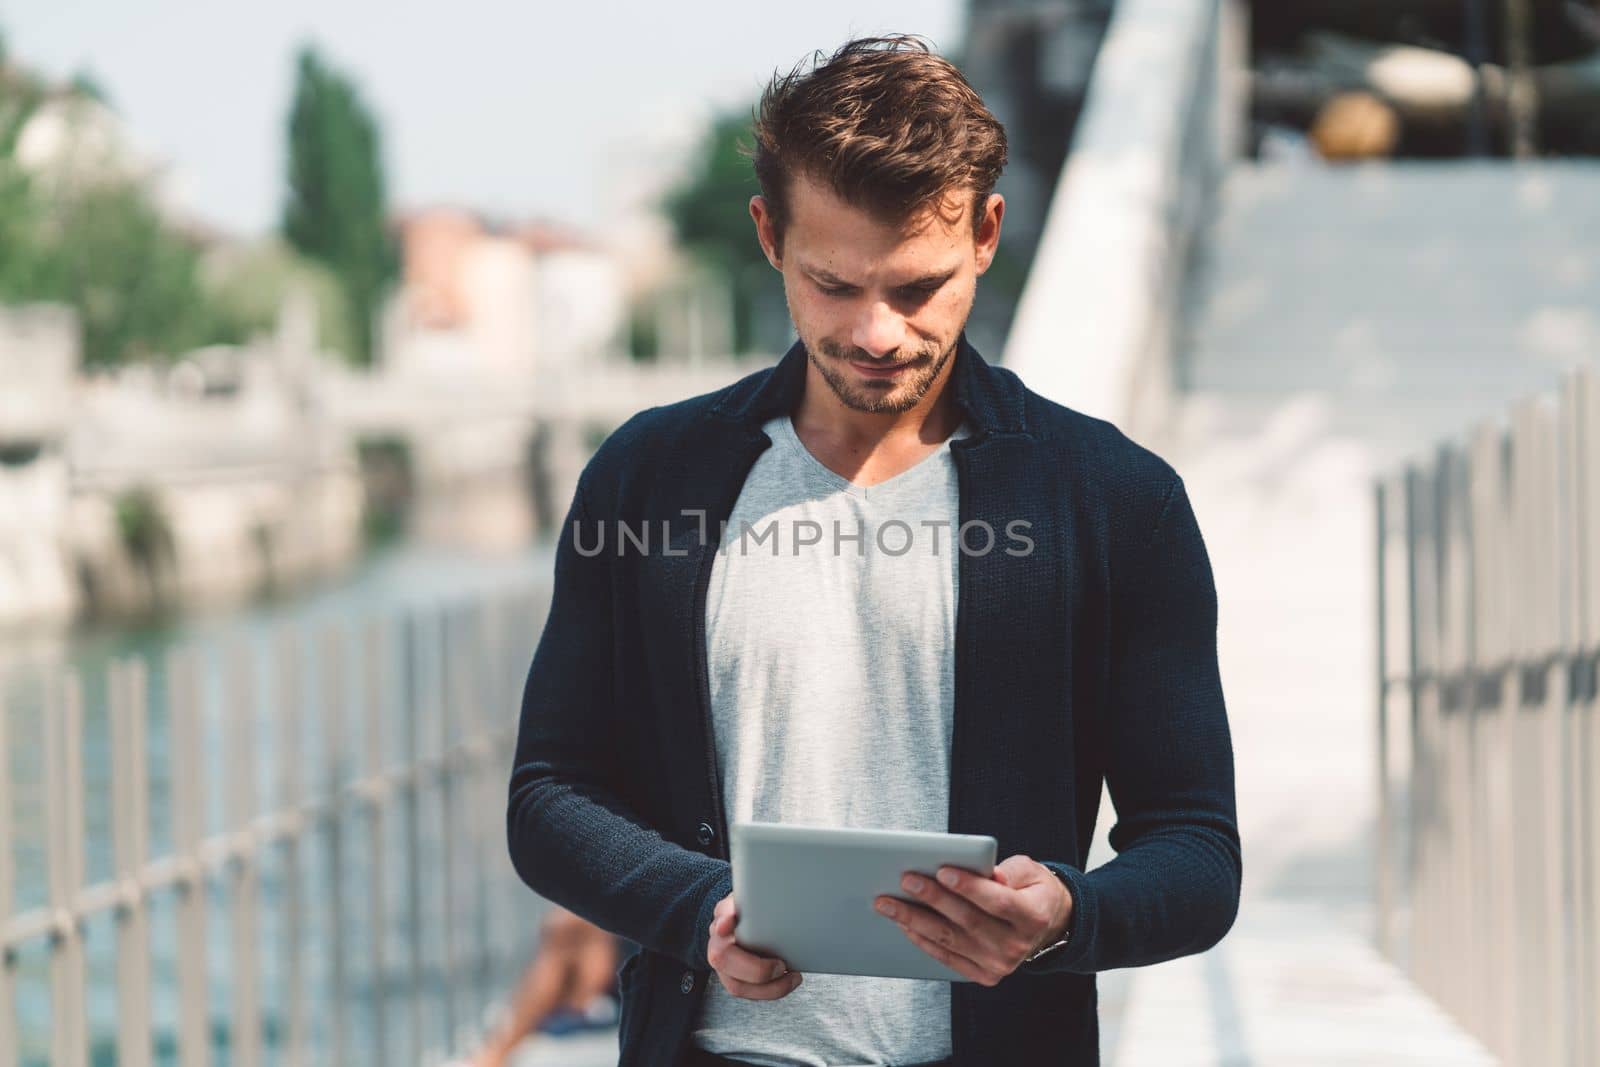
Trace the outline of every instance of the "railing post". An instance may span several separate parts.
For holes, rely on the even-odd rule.
[[[332,981],[330,1004],[334,1063],[348,1063],[350,1048],[347,1003],[349,994],[346,916],[344,896],[345,867],[343,823],[347,806],[343,793],[344,723],[347,707],[345,652],[345,635],[341,627],[329,626],[323,634],[321,645],[322,714],[324,767],[324,790],[327,800],[328,883],[326,887],[330,930]]]
[[[15,843],[11,804],[11,752],[8,741],[9,721],[6,687],[9,679],[4,671],[0,671],[0,930],[11,921],[14,911],[15,861]],[[16,996],[16,952],[5,938],[0,938],[0,1067],[18,1067],[18,1054]]]
[[[75,673],[50,683],[45,728],[48,880],[53,922],[50,963],[52,986],[52,1067],[87,1067],[86,1015],[84,1010],[85,976],[81,918],[78,914],[78,899],[82,886],[83,864],[81,686]]]
[[[1567,904],[1564,850],[1565,762],[1562,755],[1566,722],[1563,678],[1551,669],[1559,648],[1556,564],[1555,425],[1543,399],[1518,403],[1513,416],[1514,513],[1517,518],[1518,554],[1525,576],[1517,583],[1521,671],[1519,724],[1523,739],[1526,808],[1521,837],[1527,849],[1530,907],[1522,913],[1527,924],[1520,939],[1528,971],[1525,1057],[1529,1063],[1568,1063],[1569,1035],[1563,1008],[1567,975]]]
[[[1482,758],[1482,804],[1486,855],[1493,858],[1484,874],[1488,915],[1484,936],[1486,957],[1495,962],[1486,975],[1488,1009],[1481,1031],[1486,1043],[1504,1059],[1514,1045],[1520,1013],[1514,967],[1518,879],[1512,857],[1517,837],[1514,810],[1515,693],[1505,680],[1512,660],[1510,540],[1503,433],[1486,424],[1475,431],[1469,445],[1469,492],[1472,504],[1474,627],[1472,660],[1475,679],[1499,679],[1475,699]]]
[[[179,988],[179,1061],[182,1067],[207,1067],[210,1056],[209,1007],[206,937],[206,901],[207,875],[199,854],[204,831],[205,781],[201,741],[203,724],[198,650],[178,649],[168,657],[168,688],[169,698],[168,747],[170,755],[173,844],[174,856],[185,871],[178,885],[177,908]]]
[[[387,874],[385,839],[386,811],[392,793],[380,779],[388,767],[384,725],[389,709],[384,703],[387,669],[393,666],[393,657],[384,655],[386,630],[374,619],[363,630],[363,657],[364,679],[362,709],[365,775],[377,785],[367,808],[367,827],[369,842],[369,872],[367,895],[370,919],[371,1017],[373,1031],[373,1063],[390,1063],[386,988],[387,974],[386,942],[388,933]]]
[[[304,692],[298,634],[288,628],[279,634],[276,649],[278,661],[275,714],[279,729],[276,749],[280,809],[289,824],[281,840],[283,914],[286,986],[285,990],[284,1061],[292,1067],[304,1067],[308,1059],[308,1036],[303,957],[304,928],[305,924],[300,856],[306,821],[303,781],[300,773],[301,749],[301,702]]]
[[[424,973],[423,940],[420,804],[422,773],[418,726],[420,693],[420,657],[422,646],[418,616],[414,614],[405,618],[402,645],[405,691],[400,710],[403,717],[404,802],[403,813],[405,841],[403,848],[406,884],[406,918],[409,989],[407,1005],[410,1062],[421,1062],[425,1054],[425,1038],[422,1002]]]
[[[227,777],[227,824],[239,848],[229,859],[232,923],[233,1018],[230,1030],[230,1063],[242,1067],[258,1067],[262,1057],[262,1030],[259,971],[261,954],[258,945],[260,896],[259,845],[253,826],[257,805],[256,731],[261,709],[256,689],[260,677],[250,647],[241,644],[233,649],[224,689],[227,699],[225,749],[232,772]]]
[[[499,991],[493,988],[491,961],[493,933],[490,887],[502,867],[495,860],[495,843],[504,837],[501,820],[491,817],[496,810],[492,780],[499,775],[497,750],[487,724],[494,721],[491,710],[486,716],[485,704],[496,690],[495,681],[497,666],[487,619],[489,605],[480,602],[468,614],[464,637],[464,698],[460,709],[469,745],[466,828],[472,849],[469,865],[472,881],[472,917],[475,993],[474,1002],[480,1007],[490,1004]]]
[[[462,763],[455,725],[458,721],[457,706],[462,682],[459,652],[458,616],[449,604],[438,609],[437,654],[440,669],[435,678],[434,697],[437,702],[436,735],[439,757],[440,848],[442,961],[445,1051],[452,1051],[460,1038],[463,1023],[458,1011],[458,991],[456,987],[460,976],[457,887],[460,858],[456,839],[460,829],[458,822],[458,784]]]
[[[1493,739],[1493,721],[1475,682],[1479,675],[1480,596],[1471,449],[1452,448],[1449,478],[1451,557],[1455,604],[1459,619],[1453,653],[1460,681],[1464,746],[1461,756],[1464,787],[1459,795],[1461,833],[1466,853],[1458,878],[1466,904],[1459,929],[1489,930],[1496,919],[1492,873],[1499,860],[1489,837],[1489,773],[1486,756]],[[1493,947],[1487,937],[1464,938],[1461,966],[1466,1017],[1482,1020],[1493,1012],[1495,993],[1492,987],[1494,967]]]
[[[140,878],[148,860],[148,790],[146,713],[148,677],[142,658],[112,664],[108,674],[108,718],[110,727],[115,869],[122,888],[116,916],[118,1035],[118,1067],[149,1067],[152,1058],[149,985],[152,979],[148,922],[148,893]]]
[[[1561,769],[1560,819],[1556,832],[1560,836],[1564,975],[1558,988],[1568,1061],[1584,1063],[1584,1003],[1577,999],[1584,985],[1585,962],[1583,949],[1589,919],[1579,904],[1583,892],[1581,800],[1583,763],[1581,710],[1568,666],[1576,646],[1576,605],[1581,592],[1573,587],[1577,581],[1573,476],[1575,465],[1569,390],[1564,383],[1557,395],[1551,427],[1549,485],[1551,497],[1551,599],[1549,684],[1560,729],[1560,749],[1555,753]]]
[[[1474,877],[1478,830],[1470,818],[1475,790],[1476,698],[1460,681],[1470,676],[1472,632],[1470,546],[1463,469],[1466,461],[1454,447],[1439,448],[1435,462],[1439,610],[1438,674],[1450,684],[1440,689],[1441,761],[1441,801],[1445,812],[1443,884],[1452,888],[1441,896],[1443,925],[1452,932],[1472,928],[1476,916],[1478,889]],[[1468,939],[1451,936],[1441,942],[1447,954],[1443,971],[1449,982],[1445,999],[1461,1018],[1478,1016],[1474,944]]]
[[[1408,565],[1411,596],[1412,716],[1413,798],[1411,808],[1411,854],[1413,894],[1413,968],[1420,984],[1438,993],[1442,983],[1440,956],[1438,869],[1440,861],[1438,743],[1439,677],[1436,651],[1437,565],[1434,479],[1425,472],[1413,468],[1407,476],[1408,522],[1411,533]]]

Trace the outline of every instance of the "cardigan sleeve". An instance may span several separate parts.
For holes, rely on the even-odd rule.
[[[618,773],[611,751],[620,725],[613,697],[612,553],[594,550],[601,531],[589,511],[582,477],[557,542],[550,609],[526,679],[508,796],[507,831],[511,861],[522,880],[539,894],[603,928],[698,969],[707,969],[708,930],[716,903],[731,891],[730,864],[669,842],[630,809],[611,785]]]
[[[1108,837],[1116,857],[1090,872],[1062,861],[1044,861],[1065,879],[1074,902],[1068,945],[1023,969],[1023,973],[1092,972],[1151,964],[1204,950],[1219,942],[1236,918],[1243,869],[1235,808],[1233,756],[1216,655],[1217,600],[1210,563],[1184,485],[1174,473],[1152,533],[1114,559],[1111,584],[1111,628],[1107,702],[1100,734],[1104,739],[1105,777],[1117,819]]]

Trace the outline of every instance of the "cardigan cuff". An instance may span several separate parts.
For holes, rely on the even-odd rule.
[[[688,962],[691,967],[708,971],[712,969],[707,956],[710,936],[709,927],[713,919],[716,905],[732,892],[732,882],[731,865],[725,863],[721,872],[708,888],[706,895],[701,902],[698,913],[696,934],[694,942],[696,957]]]

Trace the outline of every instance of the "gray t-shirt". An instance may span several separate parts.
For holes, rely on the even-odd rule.
[[[787,415],[763,425],[773,442],[749,471],[713,563],[706,606],[710,694],[726,819],[944,832],[948,825],[949,761],[953,713],[953,644],[956,608],[958,487],[948,442],[913,467],[870,488],[856,485],[823,465],[801,443]],[[697,1046],[759,1064],[826,1067],[918,1063],[951,1055],[949,984],[935,981],[807,974],[797,990],[776,1002],[743,1000],[728,993],[713,975],[691,1040]]]

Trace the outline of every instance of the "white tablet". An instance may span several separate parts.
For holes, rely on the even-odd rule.
[[[914,901],[899,885],[904,872],[916,871],[932,877],[942,865],[953,865],[990,877],[996,860],[997,841],[991,836],[868,829],[848,829],[738,821],[730,830],[733,890],[738,916],[733,937],[738,944],[760,954],[782,958],[793,971],[939,980],[957,982],[970,980],[934,959],[908,939],[895,921],[875,910],[874,899],[881,894]]]

